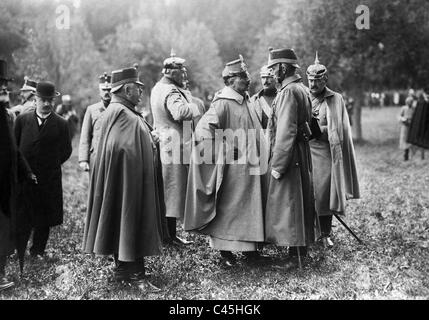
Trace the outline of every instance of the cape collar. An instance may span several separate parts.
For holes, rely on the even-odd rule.
[[[291,76],[286,78],[282,81],[281,88],[280,90],[284,88],[290,84],[290,83],[294,82],[301,81],[301,76],[299,74],[295,74]]]
[[[123,105],[133,112],[134,113],[139,116],[142,117],[142,115],[135,110],[135,105],[126,99],[120,96],[113,94],[111,101],[109,105],[114,103],[118,103]]]
[[[214,101],[221,98],[226,99],[233,100],[237,102],[237,103],[241,105],[244,102],[245,98],[240,94],[231,88],[227,86],[225,86],[217,95]],[[247,92],[246,95],[246,100],[250,99],[249,98]]]

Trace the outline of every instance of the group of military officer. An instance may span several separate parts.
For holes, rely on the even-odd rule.
[[[160,254],[163,242],[184,245],[192,243],[176,235],[176,219],[181,220],[184,230],[209,236],[210,246],[220,252],[222,264],[228,268],[237,263],[237,256],[232,252],[242,252],[247,262],[266,261],[260,253],[261,244],[268,243],[289,248],[289,255],[301,262],[301,257],[307,256],[307,248],[318,238],[327,248],[333,245],[331,237],[332,213],[344,214],[346,199],[360,198],[354,151],[348,115],[341,95],[327,88],[327,69],[317,60],[307,69],[308,89],[297,72],[300,67],[294,49],[283,48],[269,51],[268,65],[262,67],[260,73],[263,89],[252,97],[248,95],[250,75],[243,57],[226,64],[222,74],[225,87],[216,93],[209,109],[189,91],[185,60],[172,53],[164,62],[161,79],[152,90],[150,102],[154,121],[153,126],[134,108],[141,102],[144,84],[139,81],[138,70],[134,67],[113,71],[111,75],[102,74],[99,85],[101,101],[88,107],[83,121],[79,150],[79,164],[82,169],[91,173],[83,245],[84,252],[102,255],[113,255],[115,262],[115,278],[119,281],[133,282],[142,290],[160,291],[148,280],[143,257]],[[244,144],[228,138],[225,132],[240,132],[247,134]]]
[[[164,62],[161,79],[152,89],[150,102],[154,120],[153,127],[134,108],[140,101],[143,86],[134,67],[112,72],[111,86],[112,100],[109,104],[106,92],[109,82],[108,77],[104,76],[104,90],[101,94],[103,102],[88,108],[81,137],[80,159],[82,168],[92,170],[83,248],[85,252],[103,255],[114,255],[116,263],[115,274],[117,280],[134,282],[143,290],[158,290],[145,276],[144,256],[160,253],[163,240],[183,246],[191,242],[176,236],[176,218],[181,220],[185,231],[209,235],[210,247],[220,251],[222,265],[229,267],[237,262],[235,252],[242,252],[247,261],[256,262],[265,260],[258,250],[264,242],[289,247],[289,256],[300,258],[307,255],[307,247],[318,238],[327,248],[333,245],[331,237],[332,213],[344,214],[346,199],[359,198],[359,192],[354,151],[348,116],[342,96],[327,87],[327,69],[317,59],[307,70],[309,89],[302,82],[301,76],[297,74],[298,58],[292,49],[270,50],[268,65],[261,68],[262,90],[250,98],[248,94],[250,78],[243,56],[226,64],[222,74],[225,87],[216,93],[208,111],[188,90],[185,60],[172,53]],[[242,145],[221,135],[229,130],[249,132],[254,130],[257,134],[247,136],[246,143]],[[250,161],[256,152],[257,162]]]

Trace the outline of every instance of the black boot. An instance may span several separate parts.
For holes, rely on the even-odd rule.
[[[406,149],[404,152],[404,161],[408,161],[409,159],[409,149]]]
[[[168,217],[167,218],[167,225],[170,238],[170,243],[180,246],[184,245],[188,245],[194,242],[192,241],[188,241],[177,236],[176,233],[176,218]]]
[[[5,275],[5,269],[7,256],[0,256],[0,291],[2,291],[9,288],[14,286],[14,282],[7,279]]]
[[[221,264],[225,267],[231,267],[235,265],[236,263],[236,259],[234,255],[233,255],[231,251],[226,251],[222,250],[220,251],[221,257]]]

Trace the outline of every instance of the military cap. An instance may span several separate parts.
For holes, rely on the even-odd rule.
[[[30,91],[34,92],[36,91],[37,83],[36,81],[29,79],[29,77],[25,76],[24,79],[24,83],[20,91]]]
[[[105,72],[104,73],[104,74],[100,76],[99,77],[99,88],[103,90],[111,89],[112,87],[111,83],[111,79],[112,77]]]
[[[262,68],[261,66],[260,73],[260,77],[273,77],[273,75],[270,68],[268,68],[265,64]]]
[[[313,80],[322,78],[327,72],[327,68],[324,65],[320,64],[318,57],[318,53],[316,51],[316,55],[315,59],[314,64],[310,65],[307,70],[306,72],[308,80]]]
[[[175,50],[171,49],[170,57],[164,60],[163,64],[164,66],[163,72],[167,69],[181,69],[183,68],[186,61],[185,59],[176,56]]]
[[[239,59],[229,62],[226,64],[224,69],[222,72],[222,77],[225,78],[235,76],[243,73],[247,73],[248,71],[247,66],[244,61],[243,55],[239,55]]]
[[[293,49],[286,48],[276,49],[271,49],[270,47],[269,52],[269,58],[268,62],[267,67],[270,68],[279,63],[284,63],[289,64],[297,68],[301,68],[298,64],[298,59],[296,54]]]
[[[135,83],[141,86],[145,86],[144,85],[143,83],[139,81],[137,69],[134,67],[130,67],[132,68],[128,68],[112,71],[112,76],[111,80],[112,86],[111,92],[113,93],[119,90],[124,85],[128,83]]]
[[[36,88],[36,95],[42,98],[53,98],[60,95],[60,93],[55,90],[55,86],[52,82],[44,81],[40,81],[42,82],[38,82]]]
[[[13,81],[13,79],[8,77],[7,72],[8,74],[7,62],[5,60],[1,59],[0,60],[0,80],[7,81]]]

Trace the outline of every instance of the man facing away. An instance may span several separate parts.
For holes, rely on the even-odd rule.
[[[172,49],[171,56],[164,61],[163,76],[159,82],[155,85],[151,92],[151,105],[154,121],[154,126],[156,130],[160,135],[160,147],[166,214],[169,234],[172,242],[178,245],[186,245],[191,243],[181,238],[176,235],[176,219],[183,220],[190,153],[190,144],[191,136],[195,120],[200,117],[202,113],[194,102],[191,93],[183,88],[183,84],[187,78],[186,75],[185,59],[176,56]]]

